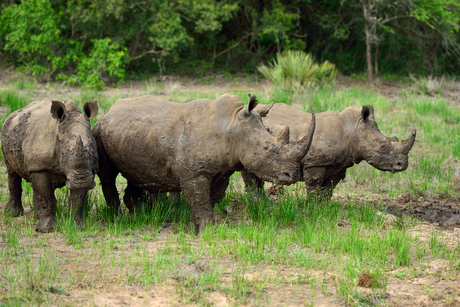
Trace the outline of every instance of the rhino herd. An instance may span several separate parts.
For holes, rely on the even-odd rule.
[[[94,176],[98,175],[109,211],[115,215],[119,212],[120,200],[116,185],[116,176],[121,173],[128,181],[122,201],[133,215],[141,208],[146,193],[183,192],[191,208],[191,224],[197,234],[213,220],[213,206],[224,198],[231,174],[240,170],[247,187],[254,186],[264,196],[263,181],[269,181],[279,185],[289,185],[299,181],[305,182],[308,193],[320,191],[330,197],[336,184],[345,177],[346,169],[363,160],[380,170],[395,172],[406,170],[408,163],[408,153],[415,142],[415,128],[407,140],[399,142],[396,137],[388,138],[381,134],[374,119],[374,109],[367,105],[360,110],[349,107],[342,112],[306,113],[284,104],[259,105],[255,96],[250,95],[249,103],[245,106],[239,97],[224,95],[216,99],[200,99],[180,104],[149,96],[119,100],[97,121],[92,130],[89,120],[97,116],[98,108],[96,101],[85,102],[82,112],[73,100],[58,102],[45,98],[14,112],[5,120],[1,134],[1,141],[8,177],[10,197],[5,210],[15,218],[24,212],[21,202],[22,178],[31,183],[33,191],[33,211],[39,221],[35,228],[39,232],[51,232],[55,225],[56,200],[54,196],[54,189],[66,186],[70,191],[69,212],[79,224],[82,220],[83,207],[87,192],[95,187]]]

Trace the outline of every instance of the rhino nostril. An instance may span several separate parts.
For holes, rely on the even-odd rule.
[[[284,171],[284,175],[290,178],[291,177],[290,174],[291,173],[285,172]]]
[[[399,167],[402,166],[401,162],[397,162],[396,165],[397,166]]]

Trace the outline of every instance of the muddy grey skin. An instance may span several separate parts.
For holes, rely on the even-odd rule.
[[[23,108],[12,113],[4,122],[1,135],[2,149],[7,170],[10,197],[5,210],[15,218],[24,212],[21,202],[21,177],[31,183],[33,191],[33,204],[34,214],[40,219],[35,230],[39,232],[51,232],[55,224],[55,214],[56,200],[54,196],[54,189],[66,186],[70,191],[69,213],[74,216],[75,222],[80,223],[82,219],[83,207],[87,192],[95,186],[94,175],[98,168],[98,159],[95,141],[92,135],[89,120],[95,117],[98,112],[97,101],[92,101],[84,103],[83,114],[74,101],[68,100],[63,103],[46,98],[41,101],[34,102]]]
[[[93,128],[93,134],[96,140],[99,158],[100,170],[98,174],[109,210],[117,214],[120,203],[115,181],[119,172],[127,179],[128,183],[123,200],[131,214],[137,211],[146,191],[153,193],[182,191],[191,207],[191,220],[197,233],[213,219],[213,206],[224,198],[231,174],[244,168],[249,170],[265,180],[288,185],[300,179],[300,161],[310,147],[315,125],[314,116],[311,127],[305,129],[304,136],[292,144],[271,135],[265,128],[258,113],[253,111],[257,104],[256,96],[252,96],[248,105],[244,106],[240,98],[229,95],[224,95],[214,100],[200,99],[185,103],[174,103],[150,96],[119,100],[102,116]]]
[[[328,197],[332,196],[333,190],[340,180],[345,179],[346,169],[364,160],[374,167],[382,171],[389,171],[393,173],[403,171],[408,167],[408,154],[415,142],[416,130],[413,129],[409,139],[399,142],[397,137],[389,138],[384,136],[380,131],[374,118],[374,110],[372,106],[366,105],[360,110],[353,107],[348,107],[342,113],[329,111],[317,114],[316,119],[316,128],[311,147],[308,153],[301,161],[302,178],[305,182],[307,193],[321,190]],[[310,115],[285,104],[274,104],[268,115],[262,119],[264,124],[275,135],[284,129],[282,125],[289,124],[290,128],[290,141],[296,141],[299,137],[299,132],[310,124]],[[242,171],[243,178],[248,188],[255,185],[260,193],[264,193],[263,188],[263,181],[249,171]]]

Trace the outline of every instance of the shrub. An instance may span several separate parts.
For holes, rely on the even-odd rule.
[[[320,64],[316,63],[312,54],[297,50],[287,50],[281,54],[277,54],[277,58],[268,67],[264,64],[259,65],[258,69],[263,75],[277,86],[286,90],[297,92],[301,89],[308,88],[314,86],[321,86],[334,80],[338,73],[334,65],[327,61]]]

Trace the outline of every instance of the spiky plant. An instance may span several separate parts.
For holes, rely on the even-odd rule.
[[[283,89],[296,92],[303,88],[308,88],[312,86],[320,86],[333,80],[337,76],[337,71],[332,63],[326,61],[320,64],[316,63],[313,55],[312,54],[297,50],[287,50],[281,54],[277,54],[277,58],[272,63],[267,66],[264,64],[259,64],[258,69],[263,75],[277,86]]]

